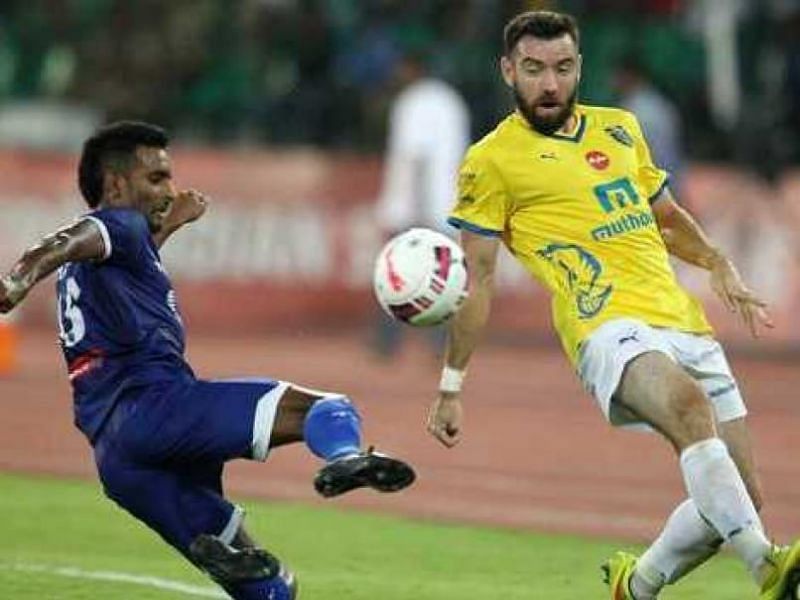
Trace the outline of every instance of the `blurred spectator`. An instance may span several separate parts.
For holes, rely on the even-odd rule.
[[[447,214],[453,199],[455,180],[460,162],[468,144],[470,119],[467,107],[459,93],[450,85],[429,73],[423,55],[409,52],[399,61],[395,73],[402,89],[391,106],[383,185],[378,204],[378,221],[386,234],[391,235],[412,226],[423,226],[445,231]]]
[[[789,159],[791,142],[786,120],[792,108],[787,104],[786,85],[787,64],[785,42],[781,34],[783,17],[775,12],[774,4],[749,2],[737,15],[737,47],[740,55],[739,68],[742,101],[735,128],[731,132],[735,150],[734,156],[744,168],[761,177],[768,186],[774,186],[780,179]]]
[[[794,149],[793,160],[800,163],[800,113],[797,109],[800,104],[800,2],[795,5],[793,12],[787,16],[784,22],[784,38],[786,42],[787,78],[788,105],[795,108],[790,115],[790,125],[793,131]]]
[[[681,139],[682,121],[678,109],[665,95],[660,92],[650,78],[647,72],[638,61],[629,57],[619,65],[614,76],[614,84],[619,95],[618,103],[623,108],[635,114],[638,119],[651,150],[655,164],[670,172],[670,186],[679,200],[681,196],[680,192],[684,163],[684,158]]]
[[[412,51],[404,54],[397,64],[395,72],[401,90],[391,107],[383,184],[377,206],[377,221],[385,239],[410,227],[418,226],[447,231],[446,218],[454,198],[456,179],[459,165],[470,139],[470,120],[467,106],[458,92],[442,80],[430,74],[427,64],[427,58],[423,52]],[[395,352],[399,345],[402,326],[382,315],[376,334],[376,348],[381,355],[388,356]]]
[[[458,87],[470,108],[473,138],[484,134],[507,108],[505,89],[490,64],[496,60],[494,48],[506,18],[524,8],[564,9],[584,18],[582,100],[590,104],[612,102],[611,69],[632,46],[660,88],[682,108],[688,149],[694,158],[731,158],[730,135],[743,136],[764,170],[774,165],[769,153],[798,158],[797,138],[786,124],[799,128],[796,107],[800,92],[800,64],[797,8],[800,0],[739,0],[735,2],[668,0],[435,0],[424,2],[336,0],[79,0],[6,0],[0,3],[0,101],[26,103],[41,100],[75,103],[109,119],[125,116],[165,123],[182,138],[204,142],[294,144],[372,151],[379,147],[385,126],[386,82],[398,57],[396,40],[417,35],[436,49],[432,70]],[[767,135],[760,135],[780,106],[766,99],[767,112],[757,107],[769,81],[783,84],[783,121]],[[768,142],[773,146],[763,153],[755,148]],[[740,112],[756,118],[741,121]]]

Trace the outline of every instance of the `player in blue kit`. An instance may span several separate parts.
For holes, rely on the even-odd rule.
[[[0,312],[7,312],[20,303],[35,284],[56,269],[60,339],[74,393],[74,421],[93,446],[97,468],[107,496],[149,526],[237,600],[288,600],[297,597],[296,578],[273,556],[256,545],[243,528],[243,511],[224,497],[221,478],[225,462],[238,458],[265,460],[270,449],[303,440],[311,451],[326,461],[313,482],[319,494],[329,498],[362,486],[390,493],[411,485],[415,476],[411,467],[399,460],[361,449],[361,420],[353,404],[344,395],[308,390],[277,379],[212,381],[197,379],[184,357],[184,331],[174,291],[159,258],[159,247],[180,227],[204,215],[207,199],[195,190],[178,191],[173,181],[166,134],[160,128],[140,122],[118,122],[103,128],[85,142],[79,168],[79,188],[91,211],[32,246],[0,281]]]

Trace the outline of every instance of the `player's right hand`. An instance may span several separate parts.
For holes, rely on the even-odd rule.
[[[461,402],[457,394],[442,392],[430,408],[427,421],[427,429],[438,441],[448,448],[455,446],[461,440],[461,425],[463,414]]]
[[[187,189],[177,193],[172,203],[169,214],[167,218],[173,228],[176,229],[184,225],[195,221],[204,215],[208,207],[209,201],[208,197],[196,190],[192,189]]]

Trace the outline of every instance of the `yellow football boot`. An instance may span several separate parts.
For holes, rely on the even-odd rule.
[[[790,546],[774,546],[766,560],[771,564],[770,572],[761,589],[760,600],[800,600],[798,593],[798,586],[800,586],[800,539]]]
[[[631,554],[624,552],[617,552],[614,556],[607,560],[602,567],[604,574],[604,580],[609,586],[611,594],[611,600],[636,600],[630,590],[630,581],[636,567],[637,557]]]

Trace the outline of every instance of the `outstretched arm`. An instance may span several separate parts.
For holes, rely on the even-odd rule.
[[[153,234],[153,239],[156,246],[160,248],[169,237],[176,231],[183,226],[200,218],[206,211],[208,204],[208,198],[201,193],[193,189],[180,191],[176,196],[162,226],[161,230]]]
[[[653,212],[669,253],[688,263],[710,270],[712,288],[730,310],[740,314],[753,336],[757,337],[759,324],[770,328],[774,326],[766,310],[766,303],[755,295],[744,283],[736,268],[720,249],[713,245],[699,225],[689,213],[675,202],[667,188],[652,205]]]
[[[500,239],[463,231],[461,240],[470,274],[470,294],[459,311],[453,319],[449,328],[444,370],[438,397],[430,408],[427,425],[429,432],[447,447],[452,447],[460,440],[461,432],[462,409],[460,401],[460,387],[469,360],[480,339],[489,315],[493,288],[493,279]]]
[[[7,274],[0,277],[0,312],[8,312],[21,302],[32,288],[42,279],[67,262],[102,259],[106,251],[102,234],[99,227],[90,219],[81,219],[80,221],[60,229],[46,236],[38,243],[27,250]]]

